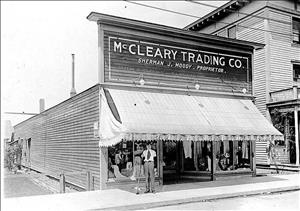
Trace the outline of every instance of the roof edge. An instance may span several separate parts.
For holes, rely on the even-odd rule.
[[[251,48],[256,50],[264,47],[264,44],[252,42],[241,40],[233,39],[207,34],[190,31],[179,28],[163,25],[142,21],[131,19],[116,16],[100,13],[95,12],[91,12],[86,18],[90,21],[94,21],[98,24],[105,24],[115,26],[132,29],[137,30],[164,35],[167,35],[172,37],[176,37],[192,39],[199,41],[203,41],[212,43],[216,45],[218,44],[222,45],[226,44],[234,48]]]
[[[201,18],[191,23],[183,28],[184,30],[188,30],[195,25],[206,20],[207,19],[216,15],[217,14],[222,13],[220,12],[225,12],[228,7],[229,7],[231,11],[232,9],[230,7],[235,4],[241,4],[241,2],[247,2],[249,1],[241,0],[230,0],[230,1],[226,3],[218,8],[207,14]]]

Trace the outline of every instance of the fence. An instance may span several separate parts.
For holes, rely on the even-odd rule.
[[[77,171],[73,172],[62,172],[59,177],[60,187],[60,193],[65,193],[66,183],[66,176],[82,174],[86,174],[86,190],[89,191],[94,190],[94,185],[95,177],[93,176],[92,175],[90,171]]]

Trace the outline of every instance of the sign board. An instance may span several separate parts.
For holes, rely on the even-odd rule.
[[[105,49],[104,53],[105,59],[105,81],[123,82],[131,83],[139,80],[141,74],[148,85],[183,86],[193,85],[196,82],[200,84],[202,88],[224,90],[224,85],[228,90],[235,89],[240,89],[245,88],[249,90],[250,80],[251,82],[250,56],[240,55],[237,53],[227,52],[216,49],[209,49],[201,47],[201,45],[188,45],[184,43],[176,43],[164,40],[154,40],[144,37],[131,36],[123,34],[115,34],[106,32],[104,37]]]

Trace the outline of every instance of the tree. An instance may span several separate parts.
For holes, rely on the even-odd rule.
[[[22,145],[16,142],[12,145],[11,145],[6,149],[4,158],[6,167],[7,167],[9,171],[11,171],[15,169],[15,167],[20,168],[21,164],[22,152]]]

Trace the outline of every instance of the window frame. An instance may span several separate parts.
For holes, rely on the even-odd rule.
[[[298,81],[300,80],[300,64],[298,63],[292,63],[293,73],[293,81],[297,82]],[[296,67],[295,69],[296,65],[298,67],[299,73],[297,77],[296,76],[296,71],[295,73]]]
[[[300,18],[296,17],[292,17],[292,27],[291,25],[292,31],[292,43],[295,44],[300,44]],[[295,21],[299,22],[299,28],[297,32],[297,29],[294,29],[294,23]],[[298,41],[295,40],[295,37],[298,37]],[[295,35],[296,34],[298,35]]]

